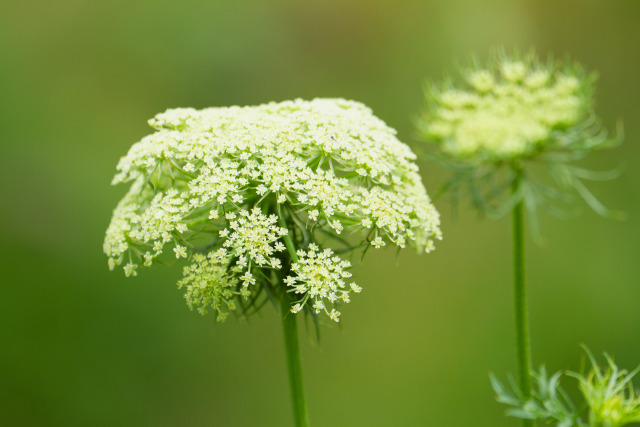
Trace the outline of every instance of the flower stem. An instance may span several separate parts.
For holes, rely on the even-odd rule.
[[[284,241],[290,257],[292,262],[298,262],[298,257],[296,252],[295,247],[291,238],[291,232],[284,217],[281,209],[278,203],[277,208],[277,213],[280,226],[288,230],[288,233],[283,236]],[[286,309],[285,313],[289,311]]]
[[[517,358],[520,387],[525,400],[530,398],[532,394],[531,375],[531,361],[530,338],[528,319],[528,309],[525,280],[524,243],[524,203],[521,199],[514,207],[512,212],[513,228],[514,294]],[[516,177],[512,184],[512,193],[514,194],[519,191],[522,179],[522,170],[516,170]],[[523,427],[529,427],[534,426],[534,420],[523,420]]]
[[[309,427],[308,416],[303,384],[296,317],[290,312],[291,306],[291,301],[283,283],[283,291],[281,301],[281,314],[282,322],[290,387],[291,399],[293,408],[295,427]],[[298,262],[298,257],[289,231],[284,237],[285,244],[287,248],[291,262]],[[280,226],[290,230],[284,217],[279,203],[276,208]]]
[[[281,313],[287,364],[295,425],[297,427],[308,427],[309,425],[306,402],[304,392],[300,356],[296,318],[290,311],[290,299],[285,291],[282,296],[281,307]]]

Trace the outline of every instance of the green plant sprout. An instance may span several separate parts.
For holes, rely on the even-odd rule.
[[[601,368],[591,353],[585,348],[592,367],[587,374],[571,372],[564,375],[575,379],[585,403],[578,407],[571,400],[559,383],[564,373],[558,372],[549,377],[544,366],[532,374],[535,385],[531,397],[525,399],[522,390],[511,380],[511,391],[492,375],[491,380],[498,401],[512,407],[506,411],[508,416],[530,420],[538,420],[548,424],[555,422],[557,427],[619,427],[634,423],[640,422],[640,396],[630,380],[640,371],[640,366],[631,372],[618,368],[612,357],[605,353],[607,367]],[[583,420],[585,410],[587,414],[587,421]]]
[[[513,232],[514,300],[519,389],[525,401],[532,397],[531,356],[524,260],[524,211],[528,212],[534,236],[538,235],[537,212],[540,206],[552,213],[559,214],[564,211],[559,204],[574,201],[578,195],[596,212],[608,216],[614,215],[600,203],[587,188],[583,181],[591,179],[608,179],[614,177],[613,173],[597,173],[578,167],[572,163],[590,153],[615,146],[621,141],[620,137],[610,138],[593,113],[593,89],[595,78],[573,62],[549,60],[545,63],[539,62],[533,53],[508,55],[502,51],[495,51],[487,65],[477,61],[461,73],[461,79],[429,85],[426,90],[426,109],[418,123],[418,130],[423,138],[438,147],[433,157],[453,173],[445,187],[454,202],[466,195],[479,210],[496,218],[511,211]],[[525,419],[524,426],[534,425]]]
[[[296,313],[307,313],[317,324],[327,319],[339,322],[342,306],[363,289],[351,280],[349,254],[394,243],[399,249],[409,245],[428,253],[441,236],[438,211],[432,205],[419,176],[413,152],[396,138],[395,132],[361,103],[339,99],[316,99],[312,101],[297,100],[246,107],[168,110],[149,121],[156,132],[137,142],[119,162],[113,183],[131,183],[131,188],[115,209],[103,246],[111,269],[121,266],[126,276],[135,276],[141,266],[149,267],[156,263],[187,262],[178,286],[184,290],[188,306],[203,314],[212,309],[220,322],[233,312],[249,316],[271,300],[282,320],[295,426],[308,426],[299,352]]]

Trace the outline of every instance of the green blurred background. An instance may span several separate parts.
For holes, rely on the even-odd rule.
[[[232,319],[221,325],[188,310],[175,283],[180,269],[144,270],[135,280],[108,271],[102,248],[103,233],[125,188],[109,186],[117,161],[133,143],[150,132],[146,120],[169,107],[239,105],[294,98],[343,97],[365,102],[409,144],[417,144],[412,122],[421,108],[423,79],[440,78],[474,53],[483,56],[496,44],[570,56],[600,74],[597,110],[610,129],[622,118],[627,140],[620,148],[587,159],[583,165],[601,170],[624,166],[620,179],[590,186],[607,205],[627,212],[627,221],[608,221],[587,210],[568,221],[542,216],[546,245],[527,244],[534,364],[545,363],[550,369],[579,368],[582,342],[595,352],[610,351],[620,366],[640,365],[640,172],[636,160],[640,154],[640,1],[489,1],[469,0],[429,1],[92,1],[86,0],[8,1],[0,7],[0,240],[0,426],[286,426],[292,423],[279,320],[270,306],[250,322]],[[456,219],[446,201],[437,201],[445,237],[434,254],[419,256],[405,250],[396,264],[393,250],[372,253],[355,275],[365,291],[343,310],[343,328],[325,328],[319,345],[303,335],[303,365],[313,426],[514,426],[494,399],[488,380],[490,370],[503,377],[514,370],[509,219],[481,220],[464,206]],[[435,164],[420,164],[426,187],[433,193],[448,175]]]

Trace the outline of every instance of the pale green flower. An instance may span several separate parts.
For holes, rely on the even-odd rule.
[[[110,269],[123,264],[126,275],[135,275],[139,265],[150,266],[161,258],[165,261],[187,258],[190,262],[179,285],[185,289],[188,305],[203,312],[212,307],[221,320],[238,305],[247,314],[261,305],[259,299],[265,292],[277,296],[286,290],[298,298],[291,310],[326,314],[336,322],[339,317],[338,305],[349,301],[349,294],[361,288],[345,283],[349,262],[340,257],[356,248],[380,247],[390,242],[400,247],[410,245],[423,252],[433,250],[435,239],[440,239],[439,216],[424,189],[411,150],[396,138],[395,132],[360,103],[339,99],[318,99],[311,101],[298,100],[247,107],[168,110],[149,121],[157,131],[136,143],[120,161],[113,183],[132,183],[129,191],[115,209],[104,243]],[[278,286],[287,275],[291,278],[285,285]]]
[[[426,95],[426,108],[418,124],[421,136],[438,148],[433,156],[454,172],[448,187],[457,199],[459,191],[467,194],[476,206],[489,213],[503,214],[520,201],[524,201],[532,213],[539,204],[555,211],[554,202],[572,201],[571,192],[575,192],[600,214],[610,214],[589,191],[582,181],[586,179],[606,179],[614,174],[597,174],[569,164],[594,151],[611,147],[620,142],[620,138],[609,138],[596,119],[592,108],[595,76],[587,73],[575,62],[550,60],[545,63],[538,61],[532,53],[524,56],[497,51],[486,64],[478,63],[462,72],[459,79],[429,86]],[[515,180],[522,181],[516,194],[510,194],[509,189]],[[543,169],[551,179],[539,176]]]
[[[576,141],[564,141],[563,132],[587,118],[591,104],[592,80],[576,65],[554,63],[543,65],[531,58],[517,59],[498,55],[488,68],[478,67],[466,72],[458,85],[449,84],[432,88],[429,101],[429,108],[424,117],[423,132],[426,137],[439,144],[442,151],[454,157],[476,162],[481,161],[508,161],[533,155],[536,151],[565,148]]]

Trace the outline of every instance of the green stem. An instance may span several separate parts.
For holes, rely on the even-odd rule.
[[[296,317],[290,311],[290,301],[286,292],[283,292],[281,307],[281,313],[287,364],[295,425],[297,427],[308,427],[309,425],[306,402],[304,393],[297,328]]]
[[[296,427],[309,427],[308,416],[303,384],[296,316],[290,312],[291,306],[291,301],[286,290],[286,286],[282,283],[283,289],[281,303],[281,313],[287,365],[289,378],[291,398],[293,409],[294,419]],[[290,233],[283,237],[290,257],[292,262],[298,262],[298,257]],[[279,204],[276,207],[280,226],[290,231]]]
[[[532,394],[531,373],[531,361],[530,338],[528,319],[528,310],[525,279],[524,244],[524,203],[521,199],[515,206],[512,212],[513,224],[514,284],[514,299],[516,334],[517,357],[519,380],[521,389],[525,400],[530,398]],[[517,169],[515,178],[512,185],[512,193],[514,194],[519,191],[522,179],[522,171]],[[523,427],[529,427],[534,426],[534,420],[523,420]]]
[[[285,245],[289,253],[290,257],[293,262],[298,262],[299,259],[296,252],[295,247],[291,238],[290,228],[289,228],[283,215],[279,203],[277,206],[277,212],[279,221],[279,225],[283,228],[288,229],[289,233],[282,237],[285,242]]]

